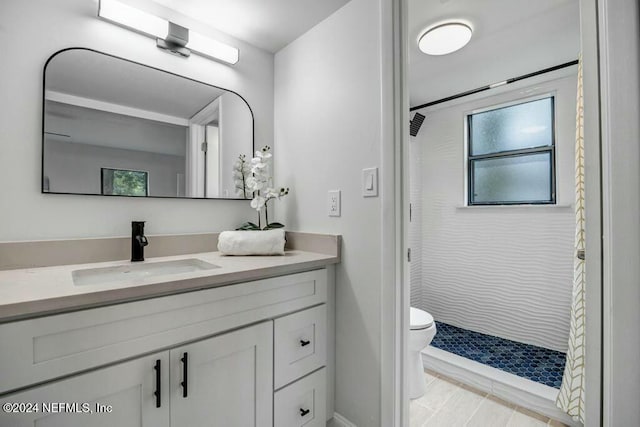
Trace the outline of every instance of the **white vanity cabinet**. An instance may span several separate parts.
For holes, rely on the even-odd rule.
[[[326,410],[326,368],[323,368],[277,391],[274,396],[274,426],[297,427],[324,427],[326,424],[325,414]]]
[[[169,352],[164,352],[129,361],[37,387],[1,398],[0,426],[5,427],[142,427],[169,427],[169,377],[168,373],[169,361]],[[14,405],[9,412],[4,405]],[[159,391],[159,399],[154,395]],[[156,372],[156,365],[161,369]],[[159,378],[155,378],[158,371]]]
[[[285,316],[274,320],[274,383],[275,387],[274,404],[274,414],[275,426],[292,427],[317,427],[326,425],[326,405],[327,323],[327,308],[325,304]]]
[[[275,388],[278,389],[295,380],[321,367],[326,365],[326,345],[327,341],[326,336],[327,322],[325,304],[276,319],[274,323],[275,348],[274,353],[274,374]]]
[[[327,292],[330,268],[306,272],[87,310],[0,324],[0,403],[39,404],[38,413],[10,413],[0,410],[0,427],[52,426],[197,427],[201,426],[252,427],[324,426],[327,419]],[[68,406],[54,410],[41,406],[57,402]],[[77,411],[90,410],[88,414],[68,413],[78,403]]]
[[[171,370],[170,368],[171,426],[208,426],[267,427],[272,426],[272,389],[273,337],[272,322],[269,321],[258,325],[170,350]]]
[[[189,426],[272,427],[272,360],[273,354],[272,321],[263,323],[166,351],[101,369],[4,397],[1,403],[32,404],[30,414],[21,414],[29,408],[16,407],[17,413],[0,412],[0,426],[31,427],[100,427],[104,426],[135,427]],[[61,403],[66,407],[53,406]]]

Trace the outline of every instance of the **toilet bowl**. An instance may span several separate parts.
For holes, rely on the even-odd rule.
[[[432,316],[428,313],[422,310],[410,306],[410,327],[408,348],[409,366],[408,364],[409,386],[409,398],[414,399],[421,397],[426,391],[427,384],[421,355],[421,351],[429,345],[436,333],[436,325]]]

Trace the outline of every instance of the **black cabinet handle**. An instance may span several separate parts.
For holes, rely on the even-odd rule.
[[[159,359],[157,360],[156,360],[154,368],[155,372],[156,382],[156,389],[154,393],[156,400],[156,408],[160,408],[161,406],[161,360]]]
[[[182,380],[181,385],[183,388],[183,398],[187,398],[188,394],[188,353],[184,351],[182,359],[180,359],[183,364],[183,382]]]
[[[300,342],[301,346],[303,347],[308,345],[312,342],[309,340],[305,340],[301,339]]]
[[[300,409],[300,416],[303,417],[307,415],[308,413],[309,415],[310,409],[304,409],[300,408],[299,411]]]

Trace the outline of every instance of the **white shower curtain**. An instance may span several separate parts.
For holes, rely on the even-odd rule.
[[[566,361],[561,388],[556,401],[557,406],[568,414],[575,420],[584,423],[584,393],[585,343],[585,265],[584,256],[585,244],[584,189],[584,154],[583,123],[584,119],[583,110],[582,58],[580,58],[578,69],[576,128],[575,157],[575,215],[576,219],[575,242],[574,274],[569,342]]]

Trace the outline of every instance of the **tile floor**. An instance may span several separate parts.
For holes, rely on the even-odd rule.
[[[420,398],[410,401],[410,427],[454,427],[458,426],[481,427],[559,427],[565,425],[546,417],[516,406],[488,394],[474,389],[465,385],[432,372],[425,372],[428,385],[426,394]]]
[[[561,384],[565,363],[566,354],[564,353],[513,341],[464,329],[436,321],[437,327],[437,333],[432,342],[432,346],[522,377],[559,389]]]

